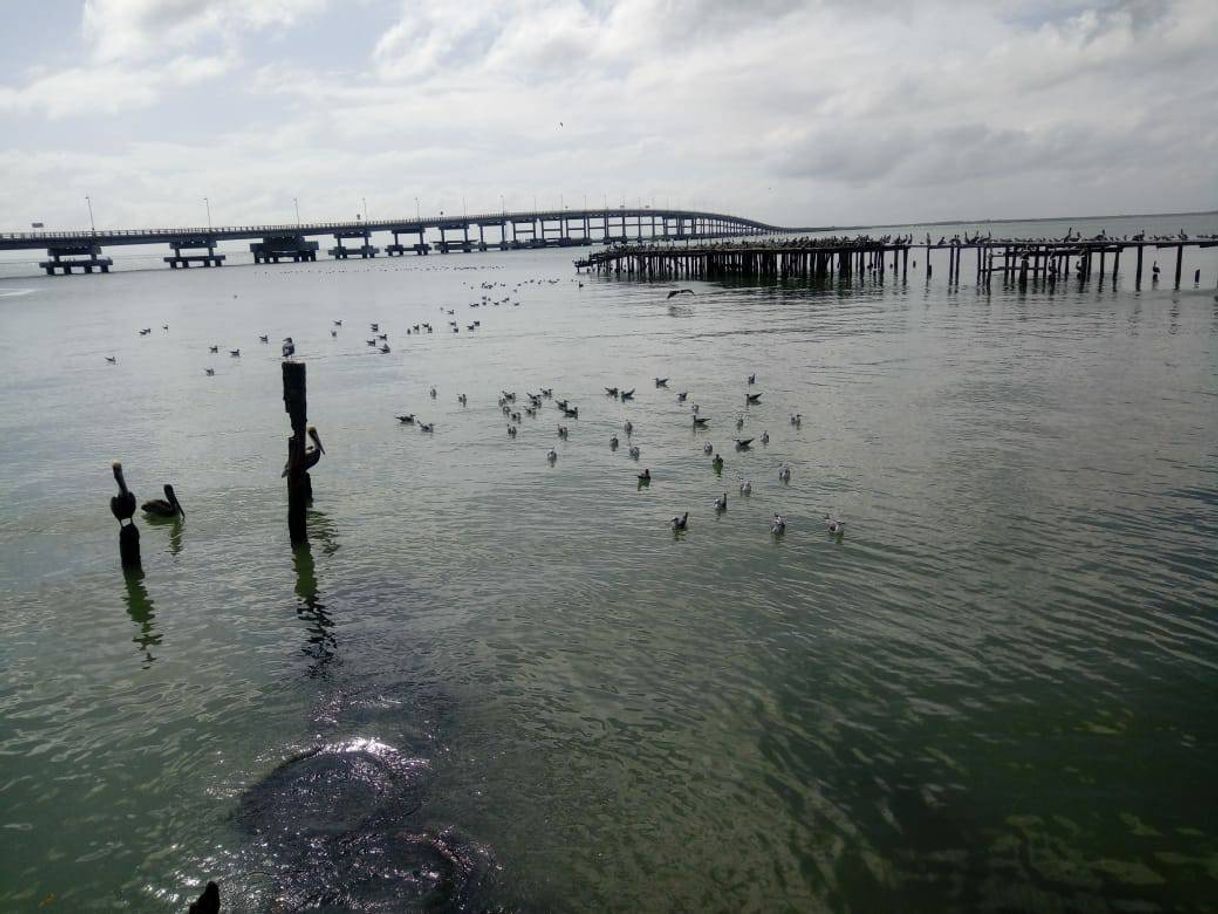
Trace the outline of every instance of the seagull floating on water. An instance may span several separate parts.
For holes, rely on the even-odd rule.
[[[780,467],[778,475],[781,482],[789,482],[791,477],[791,467],[785,464]]]
[[[786,522],[784,517],[780,514],[774,513],[770,526],[771,533],[777,537],[785,533]]]
[[[395,416],[401,424],[414,424],[415,420],[415,414],[406,414]]]
[[[767,430],[762,432],[763,433],[760,439],[763,445],[768,445],[770,438]]]
[[[687,529],[687,525],[689,513],[685,512],[679,516],[675,516],[671,519],[670,524],[674,531],[683,531]]]
[[[751,480],[745,479],[740,482],[739,490],[741,495],[746,496],[751,495],[752,487]]]
[[[611,450],[616,450],[619,446],[619,438],[615,435],[610,437],[609,443]]]
[[[713,505],[714,509],[718,512],[722,512],[727,510],[727,496],[725,491],[722,495],[714,500]]]
[[[628,452],[630,457],[637,460],[640,456],[641,451],[639,447],[631,445]]]
[[[645,484],[649,484],[651,480],[651,476],[649,468],[645,468],[643,473],[637,475],[638,482]]]
[[[655,381],[655,385],[657,388],[666,387],[669,379],[667,378],[658,378],[658,377],[654,379]]]
[[[828,532],[832,535],[840,535],[844,533],[844,522],[834,518],[830,515],[826,513],[825,519]]]
[[[703,450],[705,454],[709,455],[713,453],[714,447],[712,443],[708,441],[704,445]]]
[[[685,402],[688,395],[688,391],[682,391],[677,394],[677,403]]]
[[[557,459],[558,454],[555,449],[552,448],[547,451],[546,458],[549,462],[554,463]]]
[[[106,356],[105,361],[111,364],[116,364],[116,356]]]

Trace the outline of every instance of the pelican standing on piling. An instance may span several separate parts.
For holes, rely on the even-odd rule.
[[[115,460],[112,464],[113,474],[119,489],[119,494],[111,498],[110,505],[113,514],[121,527],[124,520],[131,521],[136,509],[136,496],[128,490],[124,476],[121,462]]]

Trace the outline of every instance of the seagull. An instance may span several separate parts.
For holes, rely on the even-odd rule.
[[[295,352],[295,346],[290,336],[282,341],[282,357],[286,360],[291,358]]]
[[[560,425],[557,428],[558,437],[565,439],[568,438],[569,430],[566,426]]]
[[[379,323],[370,323],[370,328],[371,332],[375,333],[379,331]]]
[[[692,426],[695,428],[701,428],[706,426],[710,419],[694,415],[692,421]]]
[[[433,385],[430,389],[430,398],[437,398],[437,390]]]
[[[387,343],[383,343],[379,348],[379,352],[383,354],[387,354],[391,352],[391,349]]]
[[[605,387],[606,395],[614,397],[618,396],[619,390],[617,387]]]
[[[704,454],[709,455],[713,453],[714,449],[712,442],[707,441],[703,448]]]
[[[622,391],[620,394],[620,398],[623,402],[629,399],[632,399],[635,392],[634,387],[628,391]]]
[[[717,454],[713,457],[712,466],[716,473],[721,473],[724,463],[723,458]]]
[[[177,499],[172,485],[166,484],[164,487],[165,499],[155,499],[147,501],[141,506],[141,510],[147,515],[163,518],[178,517],[185,518],[185,513]]]
[[[419,423],[418,426],[421,432],[426,433],[433,433],[435,424],[434,422],[429,424],[427,423]]]
[[[752,438],[746,439],[740,439],[735,439],[736,446],[738,450],[745,450],[749,448],[753,440]]]
[[[799,427],[801,424],[802,418],[801,414],[798,413],[791,416],[790,420],[790,424]]]
[[[269,343],[269,334],[265,334],[263,335],[259,335],[260,342],[265,343]]]
[[[767,430],[763,432],[760,440],[763,445],[768,445],[770,438]]]
[[[509,437],[516,437],[517,433],[517,428],[513,425],[508,424],[507,429],[507,433]]]
[[[755,394],[746,394],[746,403],[751,404],[758,404],[761,398],[761,393],[757,393]]]
[[[832,535],[840,535],[844,533],[844,522],[837,519],[833,518],[827,513],[825,519],[828,532]]]
[[[736,429],[741,430],[744,425],[744,421],[743,417],[739,417],[736,421]]]
[[[649,468],[646,468],[642,474],[638,474],[637,477],[638,481],[642,484],[649,484],[651,480],[651,476]]]
[[[630,457],[637,460],[640,456],[640,450],[638,446],[631,445],[628,452]]]
[[[463,392],[457,398],[460,405],[465,406],[467,405],[467,397]]]
[[[209,346],[209,352],[212,353],[218,353],[218,345],[211,345],[213,346]]]
[[[106,356],[105,361],[111,364],[116,364],[116,356]]]
[[[546,458],[550,463],[554,463],[557,459],[557,452],[552,448],[547,451]]]
[[[632,421],[628,420],[624,423],[623,428],[628,437],[632,434],[633,427]]]
[[[770,530],[773,535],[779,536],[785,533],[785,529],[786,523],[785,519],[781,514],[775,513],[770,525]]]
[[[721,496],[715,499],[713,503],[714,509],[718,512],[722,512],[727,510],[727,496],[725,491]]]
[[[791,470],[789,465],[784,464],[780,468],[778,476],[780,480],[785,483],[789,483],[791,476]]]
[[[682,515],[673,517],[670,522],[670,526],[673,528],[674,532],[679,531],[683,531],[687,529],[688,516],[689,516],[688,512],[684,512]]]
[[[214,376],[215,372],[214,368],[205,368],[204,370],[206,376]]]
[[[688,395],[688,391],[684,391],[677,394],[677,403],[685,402]]]
[[[343,325],[343,321],[340,319],[336,319],[338,320],[333,320],[333,325],[337,327],[339,327]]]
[[[235,357],[240,357],[240,349],[234,349],[230,351],[230,356]]]
[[[694,291],[692,289],[684,288],[682,289],[674,290],[670,291],[666,297],[666,299],[670,299],[678,295],[683,294],[694,294]]]
[[[415,420],[415,414],[396,415],[396,417],[401,424],[414,424]]]
[[[332,338],[337,338],[337,330],[330,330]]]
[[[741,495],[746,496],[751,495],[752,487],[751,480],[745,479],[740,483],[739,490]]]
[[[669,379],[667,378],[658,378],[658,377],[654,379],[656,388],[666,387]]]
[[[611,450],[616,450],[619,446],[619,438],[615,435],[610,437],[609,443]]]
[[[749,385],[754,385],[756,378],[756,373],[752,373],[748,376],[747,381]]]

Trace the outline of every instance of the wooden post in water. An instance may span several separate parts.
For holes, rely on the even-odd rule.
[[[306,510],[311,494],[305,459],[305,449],[307,420],[306,363],[286,360],[282,363],[283,397],[286,411],[289,415],[292,431],[288,446],[287,478],[289,535],[293,546],[307,542]]]
[[[1136,288],[1140,288],[1143,270],[1143,246],[1140,242],[1136,247],[1137,253],[1137,257],[1135,283]]]
[[[138,571],[142,569],[138,528],[134,524],[133,518],[137,503],[135,495],[127,488],[121,463],[115,460],[112,464],[112,471],[120,493],[111,498],[110,506],[113,514],[120,525],[120,563],[124,571]]]
[[[1177,253],[1174,282],[1174,287],[1178,290],[1180,286],[1182,267],[1182,262],[1184,246],[1181,244],[1177,246]]]

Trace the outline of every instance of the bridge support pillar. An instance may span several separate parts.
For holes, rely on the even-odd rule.
[[[48,248],[49,259],[40,262],[39,267],[43,269],[49,277],[59,272],[67,276],[77,269],[85,273],[92,273],[95,269],[107,274],[113,261],[108,257],[102,257],[100,245],[90,244],[83,244]]]

